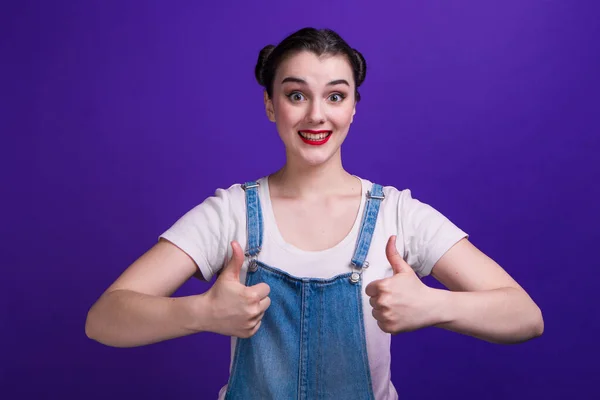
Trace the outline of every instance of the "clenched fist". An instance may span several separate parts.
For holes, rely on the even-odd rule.
[[[397,236],[391,236],[386,247],[386,255],[395,274],[390,277],[371,282],[366,288],[366,293],[370,298],[370,303],[373,308],[372,315],[378,322],[378,326],[385,332],[395,334],[415,330],[432,325],[436,322],[432,314],[435,307],[434,290],[423,283],[413,270],[402,258],[398,253],[395,244]]]
[[[210,323],[210,330],[214,332],[229,336],[235,336],[241,338],[248,338],[255,334],[260,326],[263,315],[270,304],[269,292],[271,288],[265,283],[260,283],[251,287],[247,287],[240,282],[240,273],[244,259],[243,251],[238,243],[234,241],[231,243],[233,255],[230,261],[224,268],[214,284],[206,293],[208,312]]]

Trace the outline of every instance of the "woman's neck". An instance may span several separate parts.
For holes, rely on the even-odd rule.
[[[360,181],[346,171],[342,165],[340,155],[332,157],[324,163],[314,166],[310,166],[299,164],[288,158],[286,164],[278,171],[273,174],[269,177],[269,185],[277,196],[284,197],[303,198],[307,199],[335,195],[345,195],[356,191],[360,186]]]

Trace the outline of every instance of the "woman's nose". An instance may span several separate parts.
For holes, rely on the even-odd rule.
[[[315,124],[321,124],[325,122],[325,117],[323,107],[321,103],[317,101],[312,101],[309,107],[307,118],[310,123]]]

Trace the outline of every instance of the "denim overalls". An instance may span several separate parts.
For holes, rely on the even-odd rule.
[[[295,277],[281,270],[256,260],[262,246],[263,222],[257,182],[242,184],[246,197],[248,246],[246,256],[251,257],[244,285],[251,286],[263,282],[269,285],[271,304],[263,316],[261,326],[251,338],[238,338],[225,399],[293,400],[318,399],[353,400],[374,399],[366,347],[362,303],[362,269],[368,267],[366,260],[377,219],[380,204],[384,197],[382,186],[375,184],[368,193],[362,222],[354,255],[349,265],[356,270],[327,279]]]

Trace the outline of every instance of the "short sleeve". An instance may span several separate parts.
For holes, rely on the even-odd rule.
[[[445,216],[431,206],[413,198],[410,189],[405,189],[400,193],[398,204],[398,225],[404,240],[405,260],[415,271],[421,277],[429,275],[437,261],[455,244],[463,238],[468,238],[468,234],[459,228]]]
[[[210,281],[214,274],[222,268],[227,256],[227,248],[230,220],[230,204],[228,190],[218,189],[213,196],[209,197],[200,204],[196,206],[181,217],[166,231],[158,237],[171,242],[190,256],[195,262],[206,281]]]

